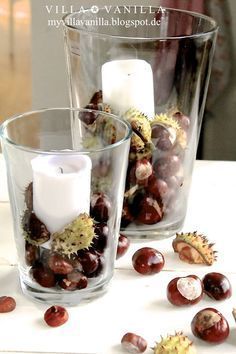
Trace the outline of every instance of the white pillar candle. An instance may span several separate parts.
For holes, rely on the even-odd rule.
[[[33,208],[36,215],[46,226],[51,233],[62,230],[65,225],[71,222],[81,213],[89,213],[90,205],[91,171],[92,166],[91,159],[87,156],[82,155],[78,156],[64,155],[53,155],[49,156],[41,156],[34,158],[31,162],[33,173]]]
[[[151,119],[154,115],[154,98],[153,75],[152,69],[149,63],[144,60],[136,59],[128,59],[126,60],[116,60],[105,63],[102,67],[102,81],[103,101],[111,106],[112,110],[115,113],[123,114],[131,108],[136,108],[145,114]]]

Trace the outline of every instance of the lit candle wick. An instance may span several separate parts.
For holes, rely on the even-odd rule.
[[[63,168],[61,167],[59,167],[61,174],[63,174]]]

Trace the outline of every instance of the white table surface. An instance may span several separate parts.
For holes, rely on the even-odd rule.
[[[43,322],[43,315],[48,306],[43,304],[35,303],[23,296],[20,289],[16,264],[17,260],[13,237],[12,223],[9,204],[4,190],[0,198],[0,296],[7,295],[15,297],[17,304],[16,310],[7,314],[0,314],[0,353],[34,353],[125,354],[119,343],[122,336],[127,332],[134,332],[143,336],[148,342],[149,348],[164,335],[182,330],[195,342],[198,354],[236,353],[236,325],[231,314],[232,308],[236,306],[236,265],[235,261],[236,241],[235,223],[236,217],[236,162],[201,162],[197,161],[195,166],[186,220],[183,231],[192,231],[197,230],[208,236],[211,241],[216,243],[215,247],[219,253],[217,262],[211,267],[205,266],[191,265],[181,262],[173,251],[171,246],[172,240],[133,242],[127,254],[116,262],[115,274],[108,291],[105,295],[89,303],[84,303],[74,307],[68,308],[70,318],[66,324],[57,328],[50,328]],[[205,298],[197,305],[185,308],[174,307],[166,300],[166,286],[171,279],[177,276],[192,274],[201,276],[212,271],[219,271],[227,275],[233,285],[233,294],[232,298],[223,302],[218,302]],[[231,334],[225,343],[218,345],[209,345],[193,337],[191,333],[190,324],[193,317],[199,310],[206,307],[215,307],[225,315],[231,328]],[[134,251],[145,246],[149,246],[157,248],[164,254],[166,263],[163,271],[153,276],[141,276],[132,269],[131,258]],[[0,167],[0,184],[3,180],[4,169]],[[151,354],[153,350],[147,349],[146,354]]]

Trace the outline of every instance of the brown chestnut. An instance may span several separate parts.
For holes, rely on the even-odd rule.
[[[147,346],[147,342],[145,339],[138,335],[133,333],[126,333],[122,338],[121,343],[123,348],[129,352],[130,353],[142,353],[146,350]]]
[[[39,248],[40,247],[31,244],[27,242],[25,244],[25,260],[27,265],[30,266],[34,265],[37,260],[38,260],[40,255]]]
[[[48,309],[47,310],[44,315],[44,319],[47,324],[52,327],[57,327],[62,325],[67,321],[69,317],[68,313],[66,309],[60,306],[53,306]]]
[[[58,282],[59,286],[66,290],[70,290],[70,291],[87,288],[88,280],[86,276],[80,272],[76,270],[75,270],[73,271],[65,277]]]
[[[158,273],[161,271],[165,263],[163,255],[157,250],[153,248],[149,247],[145,247],[140,249],[135,252],[132,258],[132,263],[135,270],[139,273],[145,275],[150,275]]]
[[[151,176],[153,172],[153,168],[152,165],[149,160],[144,158],[145,159],[138,160],[131,169],[130,174],[131,181],[130,182],[134,184],[145,185],[147,185],[149,177]]]
[[[189,129],[190,125],[190,121],[189,117],[188,117],[180,112],[176,112],[173,116],[175,120],[179,123],[180,127],[186,131]]]
[[[221,313],[217,310],[213,308],[205,308],[197,313],[194,317],[191,323],[191,328],[194,335],[199,338],[205,341],[213,343],[221,343],[226,340],[229,335],[229,326],[227,321]]]
[[[212,272],[205,275],[202,281],[203,281],[204,291],[209,297],[214,299],[217,300],[224,300],[230,298],[232,294],[232,288],[229,280],[227,277],[220,273],[214,272]]]
[[[49,287],[54,287],[56,284],[56,279],[55,275],[52,270],[46,267],[41,263],[38,263],[31,268],[31,272],[33,277],[36,281],[39,284],[44,287],[51,288]]]
[[[0,299],[0,313],[6,313],[10,312],[14,310],[16,306],[16,302],[14,298],[7,296],[1,296]]]
[[[91,215],[96,221],[101,222],[107,222],[108,220],[111,207],[111,203],[107,195],[106,195],[102,193],[96,193],[92,195],[91,200]]]
[[[48,260],[48,265],[51,270],[55,273],[58,274],[62,274],[64,275],[69,273],[72,272],[73,268],[73,267],[70,261],[66,258],[58,254],[54,253],[52,254],[51,254]]]
[[[134,218],[131,212],[128,202],[125,200],[123,205],[121,221],[121,227],[124,228],[130,224],[134,219]]]
[[[177,306],[190,305],[196,304],[197,303],[202,299],[203,293],[203,288],[201,280],[196,276],[194,275],[189,275],[185,277],[177,277],[171,280],[168,285],[167,288],[167,297],[170,303]]]
[[[158,177],[162,179],[165,179],[177,174],[178,170],[179,172],[180,165],[180,161],[177,155],[171,155],[166,157],[161,158],[156,162],[154,167]]]
[[[127,251],[129,247],[130,243],[129,239],[124,235],[120,234],[119,237],[118,241],[117,250],[116,259],[118,259],[124,255]]]
[[[137,218],[138,221],[144,224],[154,224],[158,222],[162,219],[163,215],[163,213],[161,205],[158,201],[151,196],[147,194],[141,201],[139,205],[139,210],[140,210],[138,215]]]

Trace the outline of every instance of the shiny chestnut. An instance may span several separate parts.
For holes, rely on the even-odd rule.
[[[135,252],[132,258],[132,263],[135,270],[139,273],[145,275],[150,275],[158,273],[161,271],[165,263],[163,255],[157,250],[153,248],[149,247],[145,247],[140,249]]]
[[[176,306],[192,305],[197,303],[202,299],[203,293],[203,286],[201,281],[197,276],[193,275],[189,275],[185,277],[177,277],[171,280],[168,285],[167,288],[167,297],[170,303],[171,303]]]
[[[62,325],[67,322],[67,321],[69,317],[68,313],[66,309],[60,306],[55,306],[57,305],[53,306],[48,309],[47,310],[44,315],[44,319],[48,326],[55,327],[61,326]]]
[[[125,235],[121,234],[120,233],[118,241],[117,250],[116,259],[118,259],[124,255],[127,251],[129,247],[130,243],[129,239],[125,236]]]
[[[66,290],[70,290],[70,291],[87,288],[88,280],[86,276],[80,272],[76,270],[74,270],[69,274],[67,274],[67,276],[62,278],[59,282],[58,285],[62,288]]]
[[[227,321],[221,313],[217,310],[213,308],[205,308],[197,313],[194,317],[191,323],[191,328],[194,335],[199,338],[205,341],[213,343],[221,343],[226,340],[229,335],[229,326]]]
[[[211,298],[218,301],[220,300],[224,300],[230,298],[232,295],[232,287],[228,278],[222,274],[216,272],[212,272],[205,275],[202,281],[203,283],[204,288],[204,292]]]
[[[149,160],[144,158],[145,159],[138,160],[132,167],[129,175],[131,184],[147,185],[149,177],[151,176],[153,172],[153,168],[152,165]]]
[[[111,208],[111,203],[107,195],[106,195],[102,193],[94,193],[91,199],[91,215],[96,221],[101,222],[107,222],[109,217],[109,213]]]
[[[58,274],[63,274],[63,275],[71,273],[73,270],[73,266],[71,263],[68,258],[62,256],[62,255],[55,253],[54,253],[49,256],[48,263],[49,268],[55,273]]]
[[[128,332],[122,337],[121,342],[122,346],[127,352],[132,353],[144,353],[147,347],[147,341],[142,337],[136,334]]]
[[[143,197],[139,204],[139,212],[137,218],[137,220],[141,223],[150,225],[153,224],[157,223],[161,220],[163,216],[163,212],[161,203],[159,202],[150,195],[146,195],[148,196]]]

